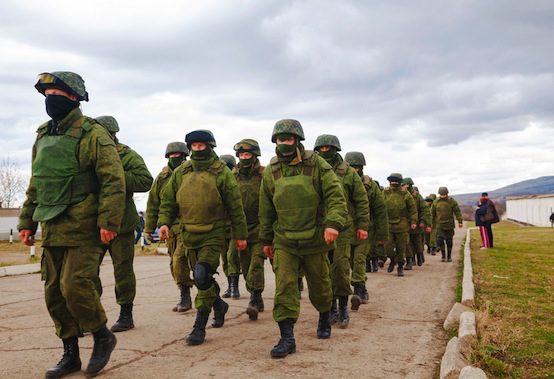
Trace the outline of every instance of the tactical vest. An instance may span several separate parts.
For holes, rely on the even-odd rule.
[[[176,194],[176,200],[179,206],[180,212],[180,218],[184,227],[185,231],[192,233],[205,233],[212,230],[215,222],[227,219],[222,197],[217,188],[217,178],[224,169],[225,163],[219,160],[215,160],[213,164],[205,171],[194,171],[190,161],[184,162],[182,166],[182,183]]]
[[[285,237],[291,240],[311,240],[316,234],[318,209],[320,202],[320,197],[314,186],[313,179],[313,172],[315,165],[315,154],[310,151],[305,151],[303,155],[302,168],[302,173],[294,176],[284,177],[282,173],[281,164],[275,156],[270,162],[275,190],[273,196],[273,201],[277,214],[278,227],[282,230]]]
[[[233,173],[238,183],[247,222],[248,225],[259,224],[259,197],[260,189],[264,167],[260,166],[253,169],[257,170],[249,177],[240,174],[238,166],[233,169]]]
[[[439,198],[435,203],[436,211],[436,224],[443,226],[453,225],[453,212],[454,206],[452,198],[448,197],[449,198],[443,199]]]
[[[348,162],[343,161],[333,169],[340,183],[347,201],[347,205],[349,218],[346,223],[348,224],[352,223],[352,219],[354,218],[355,212],[355,208],[352,202],[351,194],[347,192],[347,189],[344,182],[346,174],[347,174],[350,167]]]
[[[405,201],[405,196],[407,192],[403,192],[402,190],[398,190],[390,189],[386,194],[385,201],[387,206],[387,210],[388,218],[390,224],[396,224],[400,223],[404,219],[408,220],[408,210]]]
[[[37,195],[36,201],[37,205],[33,215],[33,221],[40,222],[51,220],[65,211],[68,207],[84,200],[91,193],[99,193],[99,184],[93,168],[81,172],[79,158],[79,144],[83,134],[91,130],[92,125],[87,117],[83,124],[81,118],[69,127],[63,135],[47,135],[45,130],[39,131],[36,144],[36,154],[32,164],[32,173]]]

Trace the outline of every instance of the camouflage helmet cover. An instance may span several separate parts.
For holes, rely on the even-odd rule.
[[[165,158],[169,158],[169,155],[175,153],[181,153],[187,156],[189,155],[189,151],[185,143],[178,141],[174,141],[176,142],[171,142],[167,145],[165,153]]]
[[[234,145],[234,149],[236,153],[237,158],[241,152],[249,152],[257,156],[261,156],[261,153],[259,145],[257,141],[253,139],[243,139]]]
[[[47,72],[39,74],[37,83],[35,84],[35,88],[42,94],[44,95],[47,88],[58,88],[76,96],[78,101],[89,101],[88,93],[85,88],[84,81],[81,76],[75,73],[67,71],[55,71],[57,72],[47,73]]]
[[[402,179],[402,184],[405,185],[413,186],[414,184],[414,183],[411,177],[406,177]]]
[[[109,132],[113,134],[118,133],[120,129],[117,121],[113,116],[109,116],[105,115],[107,116],[100,116],[96,118],[96,121],[101,125]]]
[[[433,197],[429,195],[430,196],[425,197],[424,201],[428,203],[432,203],[434,201]]]
[[[220,156],[220,160],[222,161],[231,169],[236,166],[236,160],[234,156],[233,155],[225,154]]]
[[[443,186],[438,189],[439,196],[440,195],[448,195],[449,192],[447,187]]]
[[[391,173],[387,178],[388,181],[391,182],[402,182],[403,177],[401,173]]]
[[[365,157],[364,157],[363,153],[355,151],[351,152],[346,153],[344,160],[347,162],[352,166],[362,166],[366,165]]]
[[[190,150],[190,145],[195,142],[200,142],[208,144],[212,147],[216,147],[215,139],[213,134],[210,130],[199,129],[188,133],[185,137],[185,141]]]
[[[276,135],[285,133],[292,134],[298,137],[299,141],[305,140],[303,129],[299,121],[292,119],[283,119],[276,122],[273,129],[272,136],[272,142],[276,142]]]
[[[341,149],[340,142],[337,136],[327,134],[323,134],[323,135],[318,136],[315,142],[314,146],[314,150],[319,150],[317,149],[323,146],[330,146],[334,147],[338,150],[336,151],[341,151]]]

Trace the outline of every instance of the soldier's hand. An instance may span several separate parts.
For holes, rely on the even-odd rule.
[[[107,244],[117,236],[117,232],[112,231],[102,228],[100,230],[100,237],[101,241],[103,244]]]
[[[235,240],[235,245],[238,251],[241,251],[246,249],[247,245],[247,240]]]
[[[324,233],[324,238],[327,245],[331,244],[338,239],[339,231],[335,229],[331,228],[325,228]]]
[[[432,227],[429,226],[425,228],[425,232],[429,233],[432,232]]]
[[[425,224],[424,223],[420,223],[419,226],[420,228],[424,228],[425,226]]]
[[[378,239],[377,244],[383,246],[381,245],[385,245],[386,241],[384,240],[379,240]]]
[[[33,246],[34,244],[34,240],[32,231],[28,229],[22,229],[19,233],[19,240],[27,246]]]
[[[411,224],[411,229],[414,230],[418,227],[417,226],[416,224]]]
[[[358,229],[357,232],[357,239],[360,240],[366,240],[368,237],[368,232],[362,229]]]
[[[274,253],[272,245],[264,245],[263,248],[263,252],[266,257],[270,259],[273,259],[273,255]]]
[[[459,223],[458,226],[459,228],[463,228],[463,223]]]
[[[168,239],[169,237],[169,227],[166,225],[164,225],[159,228],[158,233],[160,240],[164,241]]]

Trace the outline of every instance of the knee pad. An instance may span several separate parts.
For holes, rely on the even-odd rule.
[[[198,262],[193,269],[193,276],[194,282],[196,286],[199,290],[207,290],[213,285],[214,281],[213,274],[215,273],[211,266],[206,262]]]

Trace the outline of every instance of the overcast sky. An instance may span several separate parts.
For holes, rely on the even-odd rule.
[[[260,1],[136,1],[85,1],[1,0],[0,13],[0,154],[16,161],[26,173],[30,173],[30,156],[37,126],[47,120],[43,97],[34,89],[37,73],[64,70],[78,72],[84,79],[91,101],[82,103],[83,113],[92,117],[105,114],[116,116],[121,128],[119,139],[143,156],[154,177],[165,164],[164,152],[167,142],[184,140],[185,133],[202,127],[212,130],[217,140],[217,154],[231,154],[233,144],[243,138],[256,138],[261,144],[264,164],[275,154],[270,135],[276,119],[297,118],[305,128],[306,147],[311,149],[318,134],[336,134],[340,139],[344,153],[355,150],[364,152],[368,163],[365,172],[384,184],[389,173],[398,172],[412,177],[424,196],[445,184],[453,194],[495,189],[525,179],[554,174],[554,2],[550,1],[339,1]],[[145,206],[144,196],[138,197],[139,209]]]

